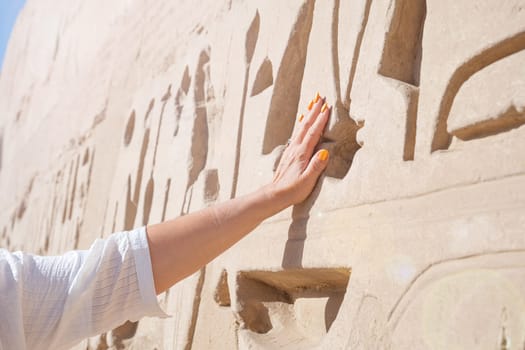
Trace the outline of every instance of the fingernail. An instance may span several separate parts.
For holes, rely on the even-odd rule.
[[[311,110],[314,104],[314,100],[311,100],[309,104],[308,105],[308,110]]]
[[[302,121],[304,118],[304,114],[302,114],[298,117],[298,121],[301,122],[302,122]]]
[[[314,103],[317,103],[319,101],[320,97],[320,96],[319,92],[317,92],[315,97],[314,99]]]
[[[324,149],[320,151],[318,155],[319,160],[324,161],[328,159],[329,154],[328,150]]]
[[[328,104],[325,102],[323,106],[322,105],[321,113],[325,112],[328,108]]]

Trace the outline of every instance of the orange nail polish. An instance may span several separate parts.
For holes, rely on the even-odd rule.
[[[319,160],[324,161],[328,159],[329,154],[328,150],[324,149],[320,151],[318,155]]]
[[[325,102],[323,106],[322,105],[321,113],[325,112],[328,108],[328,106],[326,102]]]
[[[311,110],[313,108],[314,102],[312,99],[308,105],[308,110]]]
[[[302,121],[304,118],[304,114],[301,114],[298,118],[299,122],[303,122]]]
[[[319,92],[317,92],[315,97],[314,99],[314,103],[317,103],[319,101],[320,97],[320,96]]]

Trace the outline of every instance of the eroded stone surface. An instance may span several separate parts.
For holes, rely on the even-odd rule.
[[[400,0],[223,1],[181,2],[69,1],[58,4],[37,0],[26,3],[14,31],[0,78],[0,187],[4,200],[0,212],[0,244],[40,254],[58,254],[70,249],[87,248],[95,238],[185,214],[250,191],[271,180],[275,163],[300,114],[318,90],[334,107],[322,146],[331,149],[331,165],[308,201],[270,218],[236,246],[159,298],[161,304],[173,317],[167,320],[145,319],[80,343],[77,348],[241,349],[304,348],[337,349],[520,349],[525,345],[524,291],[525,163],[524,95],[525,5],[524,0],[476,2]]]

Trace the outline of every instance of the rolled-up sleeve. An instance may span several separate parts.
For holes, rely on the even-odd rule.
[[[159,307],[155,293],[150,256],[145,226],[134,230],[115,233],[105,239],[96,240],[88,251],[73,251],[61,256],[47,257],[36,256],[19,252],[11,253],[0,249],[0,349],[65,349],[86,338],[114,328],[127,320],[135,321],[145,316],[167,317]]]

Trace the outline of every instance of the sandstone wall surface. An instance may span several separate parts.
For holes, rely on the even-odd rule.
[[[525,1],[409,0],[175,1],[114,0],[29,0],[16,23],[0,78],[0,247],[49,255],[87,248],[95,238],[178,216],[248,192],[271,180],[274,166],[301,113],[318,90],[335,106],[321,145],[331,151],[330,165],[308,201],[267,220],[236,246],[159,298],[170,320],[144,319],[82,342],[77,349],[511,349],[525,348],[525,73]]]

